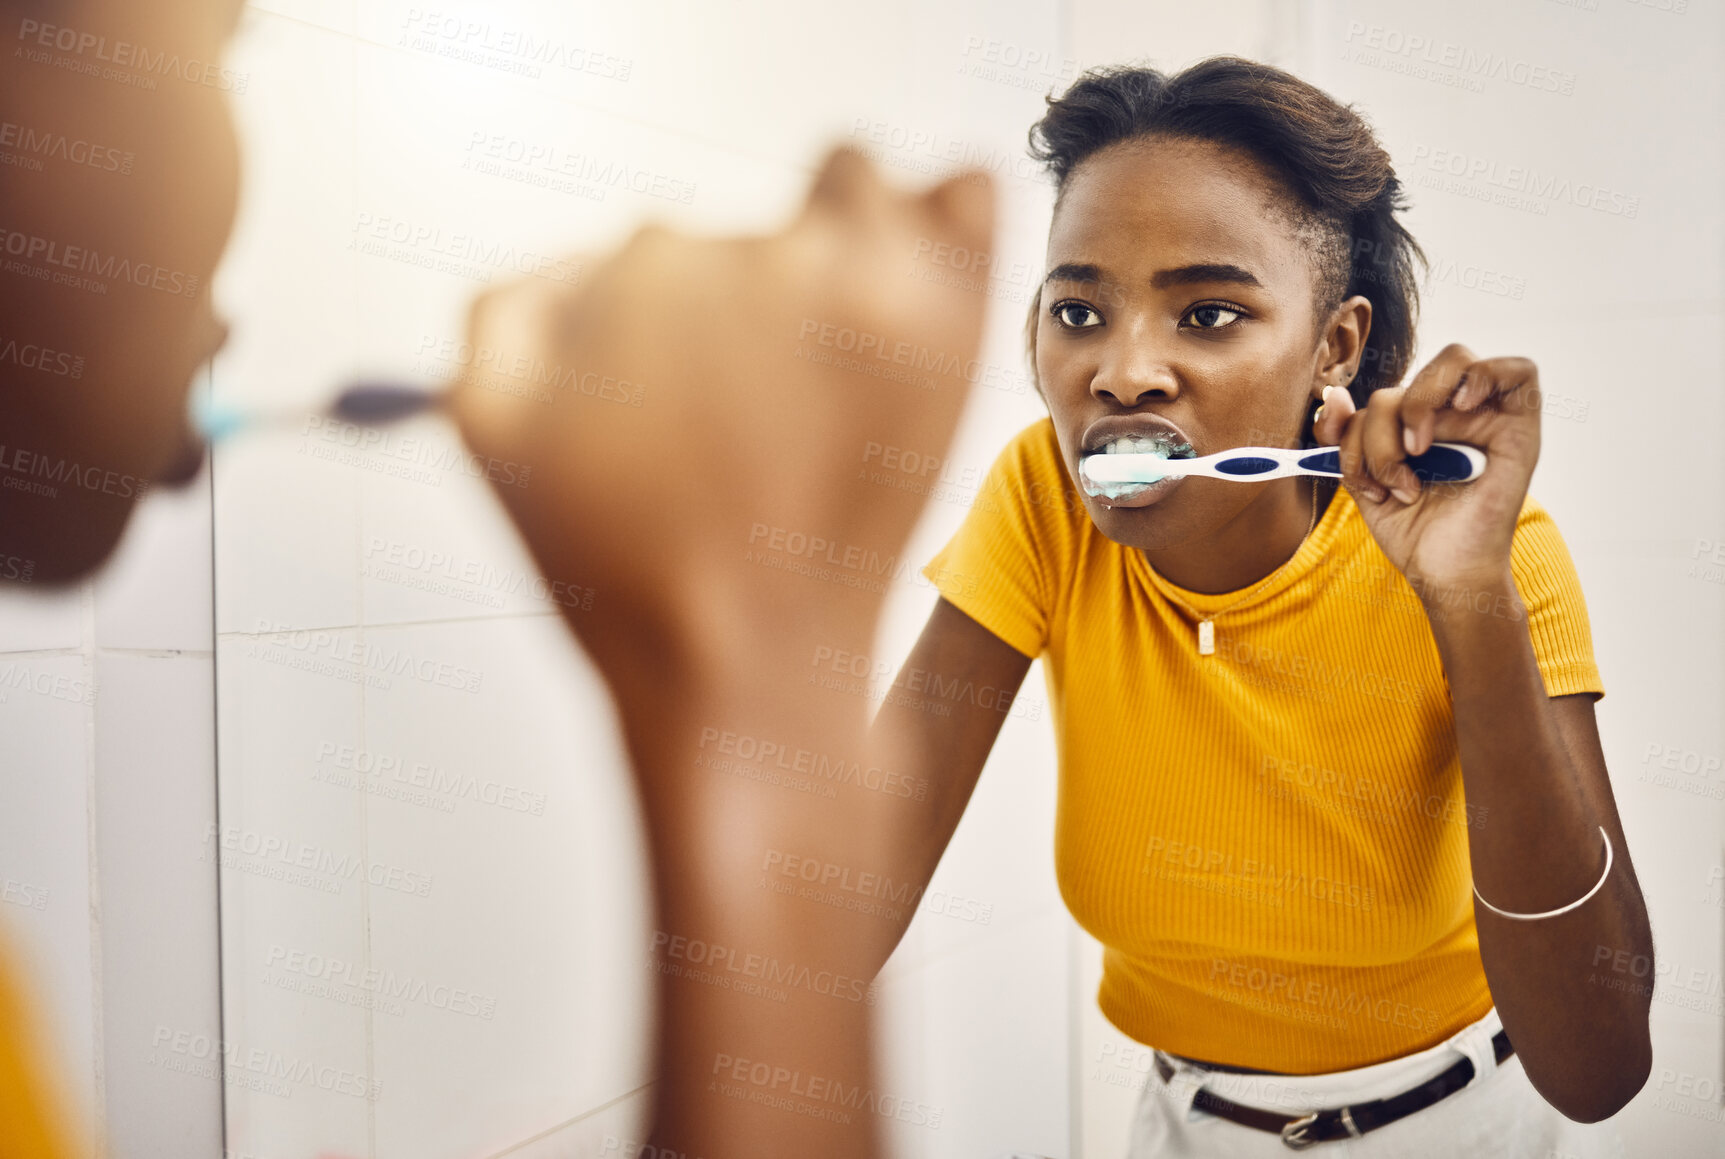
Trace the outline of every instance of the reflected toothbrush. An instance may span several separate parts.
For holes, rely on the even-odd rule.
[[[392,382],[362,380],[345,387],[325,406],[308,413],[364,426],[379,426],[401,420],[439,408],[448,396],[445,391]],[[199,396],[193,405],[193,427],[208,445],[215,445],[242,431],[304,422],[307,410],[260,411],[212,403]]]
[[[1197,457],[1171,458],[1153,453],[1099,453],[1086,456],[1080,462],[1081,483],[1093,494],[1109,486],[1153,483],[1170,476],[1198,476],[1244,482],[1252,482],[1306,475],[1341,477],[1338,448],[1293,449],[1264,447],[1241,447]],[[1481,476],[1487,458],[1480,448],[1458,443],[1435,442],[1426,452],[1403,459],[1423,483],[1468,482]]]

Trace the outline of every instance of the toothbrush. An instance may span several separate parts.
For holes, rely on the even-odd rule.
[[[1258,481],[1304,475],[1339,477],[1341,473],[1337,448],[1293,449],[1262,447],[1241,447],[1192,458],[1167,458],[1151,453],[1091,454],[1079,462],[1083,483],[1101,485],[1150,484],[1170,476],[1199,476],[1236,481]],[[1467,444],[1435,442],[1426,452],[1404,459],[1422,482],[1468,482],[1481,476],[1487,459],[1483,451]]]
[[[314,413],[359,425],[376,426],[393,422],[437,408],[447,397],[442,391],[383,381],[359,381],[341,390],[327,406]],[[303,421],[306,411],[264,412],[211,403],[200,397],[195,404],[193,414],[194,428],[210,446],[244,430]]]
[[[1169,476],[1199,476],[1236,481],[1260,481],[1304,475],[1339,477],[1341,473],[1337,448],[1305,449],[1242,447],[1191,458],[1167,458],[1152,453],[1092,454],[1080,461],[1080,472],[1087,484],[1151,484]],[[359,381],[341,390],[322,411],[325,416],[361,425],[384,425],[438,408],[448,396],[442,391],[383,381]],[[1481,450],[1466,444],[1435,442],[1426,452],[1404,459],[1422,482],[1468,482],[1482,475],[1487,457]],[[272,414],[216,405],[200,399],[194,413],[196,430],[212,445],[242,430],[303,417],[303,411]]]

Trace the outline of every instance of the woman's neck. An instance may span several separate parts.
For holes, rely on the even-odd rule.
[[[1311,528],[1321,519],[1337,489],[1337,480],[1299,476],[1268,485],[1261,496],[1228,522],[1203,539],[1185,541],[1176,547],[1143,551],[1144,557],[1165,579],[1189,591],[1210,594],[1238,591],[1259,583],[1294,556]],[[1313,514],[1313,482],[1316,486],[1316,518]]]

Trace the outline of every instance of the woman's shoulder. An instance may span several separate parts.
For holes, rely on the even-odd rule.
[[[1005,560],[1038,577],[1036,587],[1045,601],[1056,598],[1085,557],[1089,515],[1066,471],[1052,420],[1044,417],[1018,430],[1001,448],[973,496],[960,539],[976,544],[1001,566]]]
[[[1052,418],[1046,416],[1025,426],[1009,440],[999,457],[1000,462],[1009,464],[1018,477],[1045,480],[1066,477]]]
[[[1512,550],[1512,563],[1517,561],[1518,556],[1530,557],[1542,551],[1563,550],[1567,561],[1567,551],[1556,520],[1548,508],[1539,502],[1531,493],[1525,496],[1516,520]]]
[[[1052,419],[1045,416],[1021,429],[1003,448],[990,472],[987,489],[1001,501],[1012,504],[1038,540],[1072,545],[1089,522],[1088,514],[1066,468]]]
[[[1579,580],[1573,559],[1555,518],[1545,506],[1530,494],[1525,497],[1516,522],[1511,549],[1511,571],[1525,598],[1533,590],[1563,595],[1576,600],[1580,599]]]
[[[1532,523],[1549,523],[1555,527],[1555,523],[1548,509],[1535,498],[1530,492],[1524,496],[1517,520],[1517,529]]]

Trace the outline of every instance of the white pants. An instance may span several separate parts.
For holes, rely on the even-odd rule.
[[[1152,1067],[1139,1100],[1127,1159],[1169,1159],[1173,1157],[1253,1157],[1285,1159],[1294,1153],[1278,1136],[1191,1108],[1200,1087],[1231,1101],[1295,1117],[1321,1109],[1345,1106],[1402,1093],[1440,1074],[1464,1056],[1473,1060],[1476,1074],[1469,1085],[1434,1104],[1358,1138],[1319,1143],[1307,1150],[1313,1159],[1449,1159],[1459,1156],[1524,1159],[1621,1159],[1623,1142],[1610,1122],[1585,1126],[1565,1118],[1534,1091],[1515,1054],[1498,1067],[1490,1039],[1502,1026],[1495,1009],[1483,1019],[1429,1050],[1367,1067],[1315,1075],[1285,1076],[1244,1074],[1207,1070],[1161,1054],[1176,1070],[1168,1082]]]

